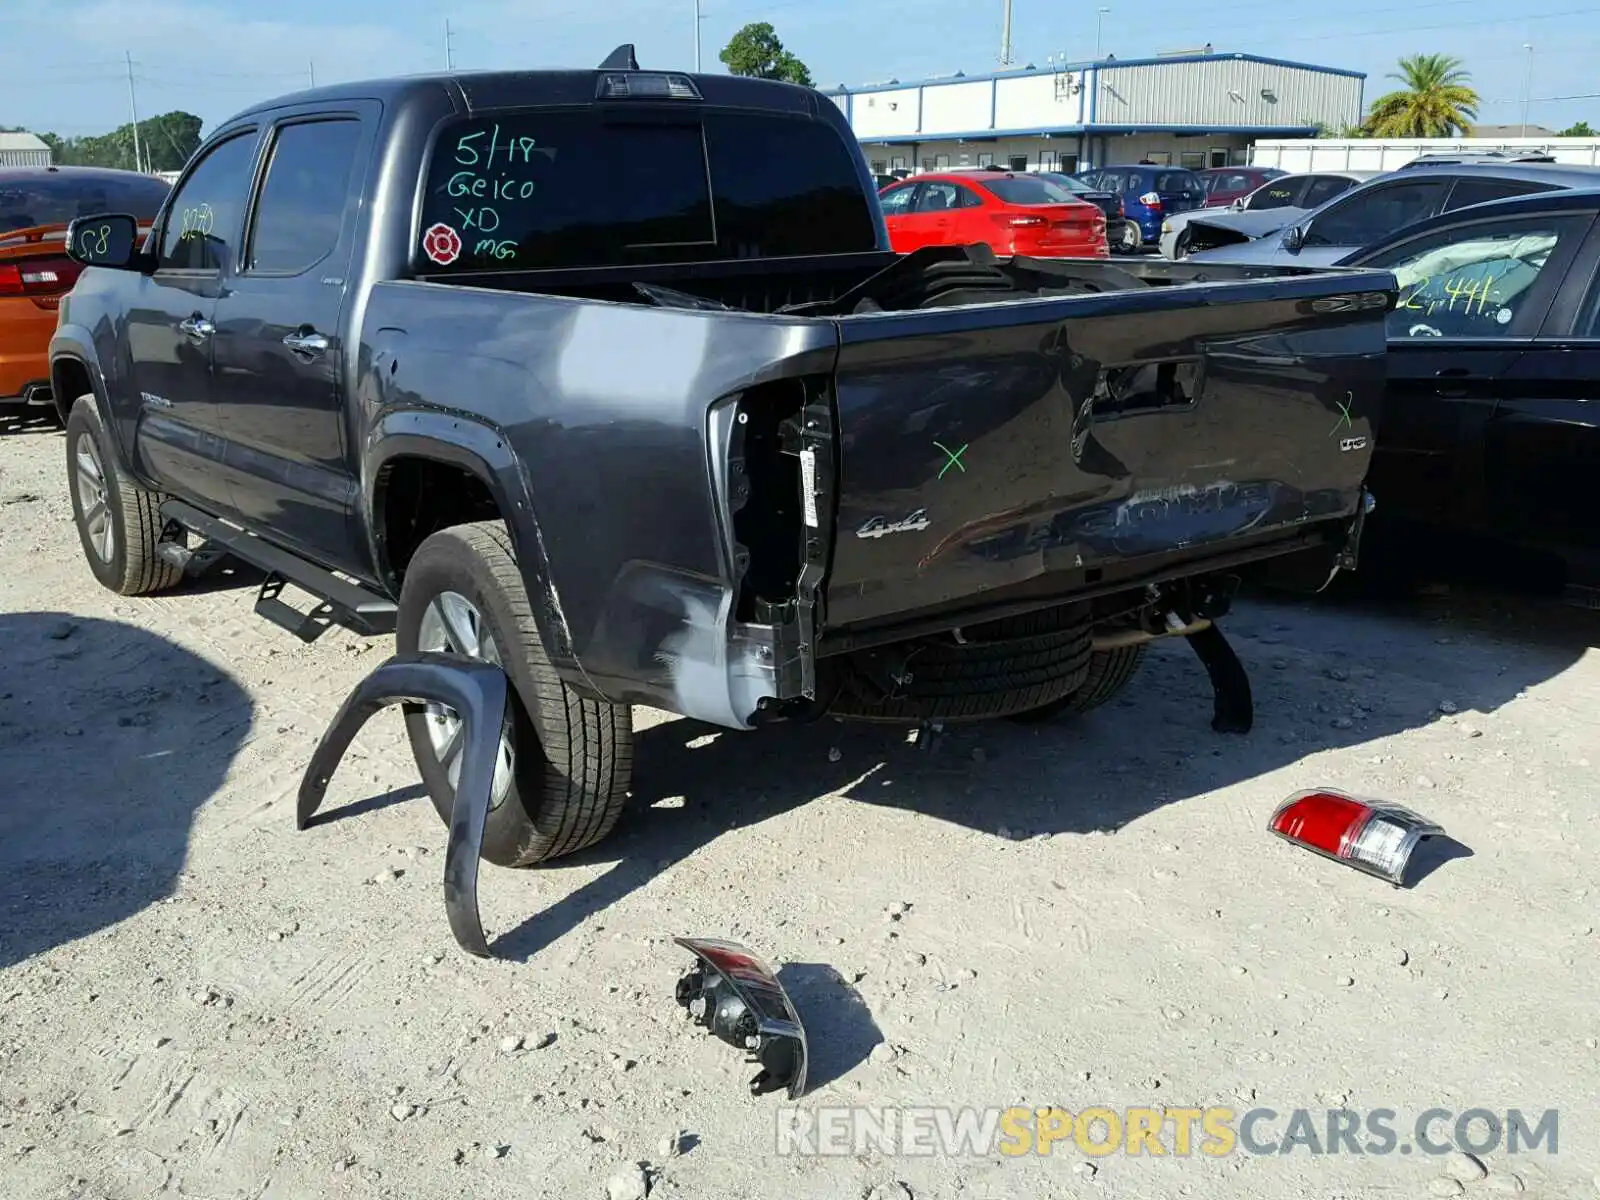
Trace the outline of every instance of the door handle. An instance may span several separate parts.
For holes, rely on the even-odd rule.
[[[1436,386],[1436,393],[1443,398],[1465,398],[1468,394],[1468,389],[1463,385],[1471,376],[1471,372],[1464,368],[1443,368],[1435,372]]]
[[[326,336],[314,330],[302,330],[286,335],[282,340],[284,345],[297,355],[307,360],[318,358],[328,350],[330,342]]]
[[[181,332],[194,341],[203,341],[211,336],[215,330],[213,323],[196,313],[178,324],[178,328]]]

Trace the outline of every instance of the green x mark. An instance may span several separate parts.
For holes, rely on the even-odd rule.
[[[961,456],[968,450],[968,444],[963,444],[960,448],[953,452],[936,440],[933,444],[947,455],[947,460],[935,478],[942,479],[951,466],[959,467],[963,474],[967,470],[961,460]]]
[[[1341,428],[1353,428],[1350,408],[1354,398],[1347,394],[1347,402],[1334,402],[1342,415],[1330,432],[1329,437],[1333,436],[1339,432]]]

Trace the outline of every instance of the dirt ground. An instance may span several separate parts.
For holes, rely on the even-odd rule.
[[[309,647],[252,616],[253,589],[233,580],[155,599],[123,600],[99,589],[82,563],[66,495],[61,434],[13,427],[0,431],[0,1188],[5,1200],[597,1197],[650,1194],[694,1198],[1170,1197],[1415,1197],[1493,1192],[1592,1198],[1600,1186],[1600,932],[1600,618],[1543,604],[1457,594],[1384,607],[1328,595],[1308,604],[1248,600],[1226,625],[1256,684],[1258,724],[1247,738],[1214,735],[1204,672],[1184,645],[1161,645],[1122,702],[1078,721],[960,731],[925,755],[896,733],[831,724],[742,736],[642,712],[634,810],[595,852],[529,872],[484,868],[482,906],[502,961],[471,960],[452,943],[441,902],[443,828],[421,794],[396,712],[374,720],[332,784],[328,821],[296,833],[293,796],[308,753],[347,691],[389,648],[338,631]],[[802,1105],[1156,1106],[1395,1109],[1402,1134],[1424,1109],[1559,1110],[1558,1152],[1485,1152],[1486,1180],[1461,1160],[1420,1154],[1094,1156],[1063,1142],[1050,1155],[777,1157],[774,1097],[749,1098],[741,1056],[683,1022],[672,988],[687,960],[672,935],[735,937],[780,966],[811,1033],[813,1088]],[[1437,855],[1421,884],[1402,891],[1282,843],[1263,824],[1287,793],[1323,782],[1401,800],[1439,821],[1464,850]]]

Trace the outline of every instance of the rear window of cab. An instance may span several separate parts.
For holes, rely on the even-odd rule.
[[[665,111],[656,106],[619,114],[613,109],[513,113],[462,119],[444,127],[433,148],[415,249],[419,271],[428,275],[491,271],[524,271],[868,252],[877,249],[877,217],[858,173],[857,154],[831,126],[817,120],[755,113]]]

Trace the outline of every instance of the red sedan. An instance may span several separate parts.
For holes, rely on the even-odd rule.
[[[1107,257],[1106,217],[1101,209],[1051,181],[1024,173],[988,171],[970,173],[924,173],[882,189],[880,197],[893,250],[903,254],[925,246],[985,244],[1000,256],[1023,255],[1037,257]]]

